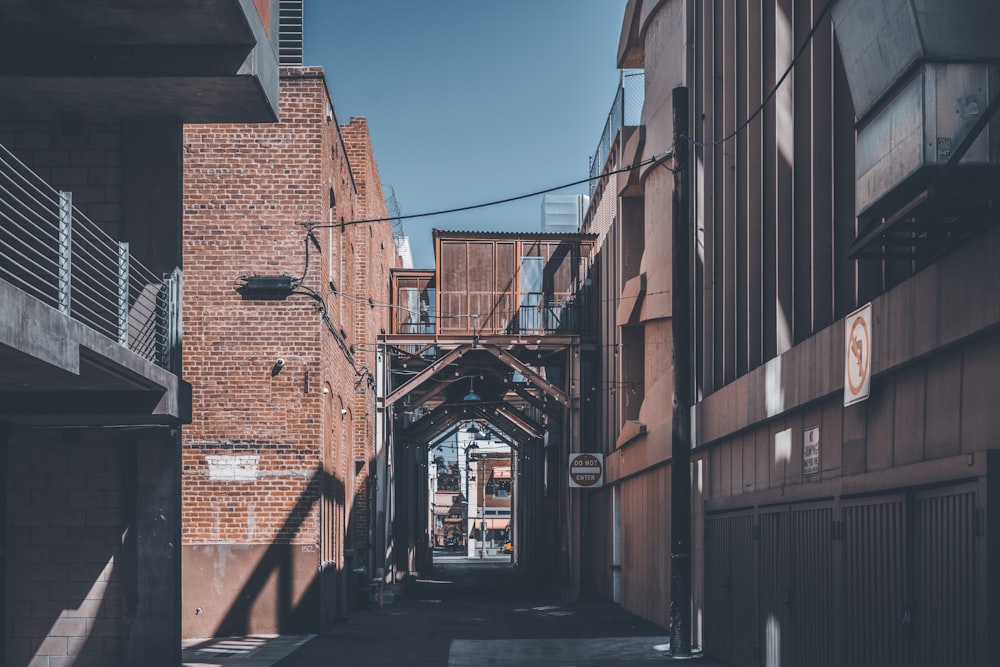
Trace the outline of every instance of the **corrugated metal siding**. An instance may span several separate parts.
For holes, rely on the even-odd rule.
[[[975,601],[976,597],[975,518],[975,495],[970,491],[962,493],[937,492],[920,495],[915,499],[914,539],[914,585],[912,617],[913,629],[913,666],[918,667],[956,667],[974,664],[976,631]]]
[[[621,482],[622,552],[622,606],[629,611],[662,625],[666,626],[669,595],[670,568],[669,564],[670,524],[668,511],[670,494],[670,466],[662,466]]]
[[[789,570],[790,539],[788,525],[788,511],[763,513],[759,517],[759,578],[760,622],[756,644],[760,664],[769,667],[791,664],[789,659],[792,634],[790,619],[791,596]]]
[[[737,667],[799,667],[966,667],[985,664],[978,650],[976,607],[980,569],[976,556],[976,487],[969,485],[845,500],[836,509],[833,501],[749,510],[705,517],[705,651]]]
[[[861,667],[902,667],[908,664],[903,622],[906,611],[906,589],[907,568],[904,534],[905,529],[904,500],[901,495],[876,502],[870,500],[843,508],[845,609],[850,611],[845,617],[844,651],[846,664]]]
[[[704,634],[706,647],[711,647],[711,654],[734,665],[751,667],[756,664],[754,656],[754,631],[757,615],[754,610],[755,590],[757,579],[754,563],[753,535],[754,529],[753,516],[748,513],[708,519],[706,523],[706,589]]]
[[[794,640],[790,648],[790,664],[823,667],[835,665],[838,647],[833,639],[838,633],[835,625],[832,560],[833,545],[832,536],[832,508],[828,506],[793,508],[790,514],[791,533],[794,537],[791,547],[790,562],[791,587],[790,598],[790,633]]]
[[[584,559],[583,566],[583,575],[585,586],[601,597],[609,600],[613,598],[612,552],[613,548],[613,512],[612,487],[606,487],[602,489],[587,491],[588,518],[583,548]]]

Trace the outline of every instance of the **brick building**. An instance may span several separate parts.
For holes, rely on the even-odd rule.
[[[277,117],[276,2],[146,2],[140,12],[111,1],[9,0],[0,5],[0,600],[0,662],[10,667],[142,665],[175,667],[180,661],[180,427],[190,419],[190,394],[180,366],[179,289],[181,261],[181,129],[184,122],[270,122]]]
[[[375,338],[387,322],[388,271],[397,261],[390,222],[339,224],[387,217],[366,121],[359,117],[338,125],[322,68],[286,67],[281,69],[280,94],[281,122],[271,125],[192,125],[185,127],[185,362],[193,388],[194,421],[184,434],[183,634],[190,637],[273,632],[318,632],[350,609],[353,570],[372,573],[385,565],[374,553],[385,553],[384,530],[377,529],[378,512],[369,504],[377,498],[374,405]],[[260,279],[252,276],[278,276],[278,292],[260,293]]]

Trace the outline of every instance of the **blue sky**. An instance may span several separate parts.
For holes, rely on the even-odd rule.
[[[589,157],[595,149],[618,84],[616,54],[626,0],[507,0],[501,3],[476,0],[305,0],[304,64],[324,66],[339,122],[346,123],[352,115],[367,117],[381,178],[393,187],[403,215],[454,208],[523,194],[586,178]],[[526,231],[540,230],[541,196],[469,212],[421,218],[404,223],[418,267],[432,267],[431,229]],[[559,193],[587,192],[586,184]]]

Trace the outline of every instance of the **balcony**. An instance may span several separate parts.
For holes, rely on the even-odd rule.
[[[392,273],[393,308],[392,313],[393,334],[418,338],[447,337],[589,336],[593,333],[593,313],[590,300],[590,273],[594,242],[593,235],[548,233],[454,232],[434,230],[438,255],[436,271],[420,270],[397,270]]]
[[[83,414],[84,405],[102,404],[101,413],[122,416],[126,413],[162,413],[167,419],[181,416],[175,390],[182,384],[171,371],[178,363],[180,275],[157,276],[130,255],[128,245],[114,240],[72,205],[72,194],[55,190],[0,144],[0,309],[4,314],[0,328],[0,360],[5,369],[0,386],[0,418],[9,419],[40,413]]]

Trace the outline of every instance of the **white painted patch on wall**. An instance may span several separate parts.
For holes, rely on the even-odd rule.
[[[206,457],[209,479],[216,481],[252,481],[257,479],[258,475],[259,455],[210,455]]]
[[[765,376],[765,407],[767,416],[772,417],[777,415],[784,411],[784,390],[782,380],[782,368],[781,357],[779,356],[767,361],[764,368]]]
[[[774,457],[775,463],[786,462],[791,461],[792,442],[791,429],[786,429],[775,434],[775,449]]]

